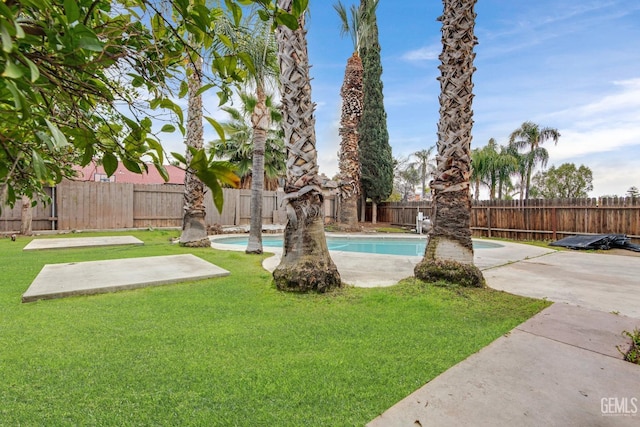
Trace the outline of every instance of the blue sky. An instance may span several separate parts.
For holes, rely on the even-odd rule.
[[[567,162],[588,166],[593,172],[593,190],[589,196],[624,195],[631,185],[640,187],[640,0],[479,0],[476,7],[477,17],[475,33],[477,37],[474,83],[474,122],[472,148],[484,146],[491,137],[506,146],[510,133],[526,121],[558,129],[561,135],[557,147],[549,142],[544,145],[550,153],[549,167]],[[377,14],[383,66],[384,99],[393,156],[399,158],[437,144],[436,130],[439,114],[438,56],[441,50],[440,23],[435,19],[442,14],[442,2],[437,0],[380,0]],[[353,50],[351,38],[340,36],[339,21],[331,0],[311,0],[307,36],[312,78],[312,98],[316,105],[316,136],[320,172],[332,178],[338,171],[340,92],[346,62]],[[207,113],[221,121],[227,120],[227,115],[216,110],[217,98],[212,91],[204,96]],[[164,140],[167,151],[185,151],[179,136],[174,135]],[[215,138],[215,131],[207,129],[205,142]],[[344,5],[359,4],[359,0],[343,0]]]
[[[593,170],[593,197],[609,194],[623,195],[631,185],[640,186],[640,2],[632,0],[480,0],[477,5],[476,33],[479,43],[476,48],[474,83],[474,123],[472,148],[484,146],[491,137],[506,146],[510,133],[526,121],[558,129],[561,134],[558,144],[545,143],[550,155],[549,166],[570,162],[587,166]],[[391,145],[395,157],[405,157],[413,152],[435,145],[439,106],[438,57],[441,50],[440,24],[436,19],[442,12],[442,2],[434,0],[380,0],[377,15],[382,52],[384,95]],[[346,61],[353,49],[350,38],[339,36],[339,20],[329,0],[311,0],[307,35],[312,78],[312,99],[317,103],[316,130],[320,172],[332,177],[338,170],[337,155],[339,147],[340,92]],[[342,0],[347,5],[360,1]]]

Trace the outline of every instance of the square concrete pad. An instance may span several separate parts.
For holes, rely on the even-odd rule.
[[[97,247],[117,245],[143,245],[144,243],[140,240],[132,236],[105,236],[101,237],[84,237],[62,238],[40,239],[34,239],[22,249],[26,251],[31,250],[56,249],[68,248],[91,247]]]
[[[22,297],[22,302],[30,302],[42,299],[51,299],[79,295],[85,295],[112,292],[121,290],[198,280],[229,275],[228,271],[191,254],[148,257],[60,264],[46,264]]]

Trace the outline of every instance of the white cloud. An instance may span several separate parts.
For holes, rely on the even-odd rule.
[[[635,162],[624,162],[606,163],[602,162],[590,167],[593,173],[593,184],[594,188],[590,195],[597,197],[605,195],[624,196],[627,190],[632,186],[636,186],[640,187],[640,173]]]
[[[554,160],[569,159],[588,154],[614,151],[625,147],[640,146],[640,91],[640,78],[614,82],[615,92],[604,95],[587,104],[548,115],[547,119],[553,119],[556,123],[561,135],[558,145],[549,149],[550,154]]]
[[[402,59],[408,61],[412,62],[419,61],[428,61],[437,60],[442,49],[442,46],[439,44],[434,44],[425,46],[418,49],[406,52],[402,55]]]

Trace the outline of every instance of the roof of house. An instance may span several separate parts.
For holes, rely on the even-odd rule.
[[[184,184],[185,171],[179,167],[170,165],[164,165],[169,175],[169,181],[165,182],[153,164],[148,163],[148,172],[139,174],[130,171],[125,168],[122,162],[119,162],[116,170],[111,177],[108,177],[102,165],[98,165],[94,160],[84,167],[76,167],[78,174],[76,180],[81,181],[104,182],[129,183],[136,184]]]

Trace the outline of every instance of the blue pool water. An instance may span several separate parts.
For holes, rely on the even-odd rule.
[[[426,239],[406,238],[399,238],[391,237],[387,238],[369,237],[364,238],[352,237],[341,237],[327,236],[328,250],[368,253],[393,255],[416,256],[423,256],[425,251],[426,243]],[[214,243],[241,245],[247,246],[248,236],[238,236],[215,239]],[[283,247],[282,236],[263,236],[263,247]],[[499,243],[480,241],[473,241],[474,249],[486,249],[502,247]]]

